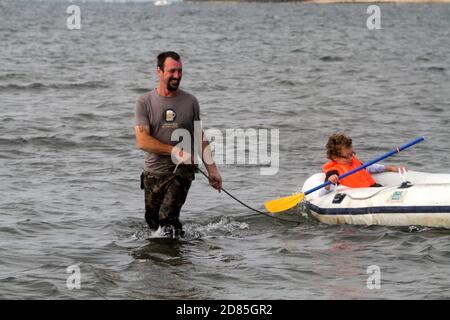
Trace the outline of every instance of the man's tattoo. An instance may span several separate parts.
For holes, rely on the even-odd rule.
[[[138,126],[139,131],[140,133],[149,132],[148,127],[149,126]]]

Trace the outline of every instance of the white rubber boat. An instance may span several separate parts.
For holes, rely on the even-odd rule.
[[[377,188],[350,188],[343,186],[339,186],[334,190],[327,194],[320,196],[321,189],[305,196],[306,204],[313,216],[323,223],[334,224],[377,225],[396,226],[420,226],[450,228],[450,174],[440,174],[409,171],[403,176],[397,173],[387,172],[373,175],[376,181],[384,187]],[[310,189],[324,182],[324,173],[317,173],[306,180],[301,191]]]

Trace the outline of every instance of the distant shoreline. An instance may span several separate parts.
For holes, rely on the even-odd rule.
[[[279,2],[280,3],[296,2],[311,3],[323,4],[340,3],[400,3],[411,3],[409,4],[416,3],[450,3],[450,0],[185,0],[185,2],[250,2],[271,3],[269,2],[275,3]]]
[[[318,3],[450,3],[450,0],[375,0],[377,1],[369,0],[305,0],[301,2]]]

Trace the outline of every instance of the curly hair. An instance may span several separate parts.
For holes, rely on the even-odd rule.
[[[335,157],[340,157],[342,148],[348,148],[352,147],[352,139],[345,134],[343,133],[335,133],[330,136],[326,145],[327,158],[331,160]]]

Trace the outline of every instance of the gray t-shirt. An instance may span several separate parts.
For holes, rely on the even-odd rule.
[[[177,129],[185,129],[189,132],[191,140],[190,144],[192,149],[190,151],[193,155],[194,141],[194,121],[200,121],[199,104],[196,98],[191,94],[179,89],[176,96],[172,97],[168,97],[160,96],[155,89],[139,97],[137,101],[135,111],[135,123],[137,126],[142,125],[149,125],[151,136],[163,143],[175,146],[183,139],[176,141],[171,141],[172,133]],[[146,157],[144,170],[158,176],[173,172],[175,165],[172,160],[170,155],[159,155],[154,153],[148,152]]]

